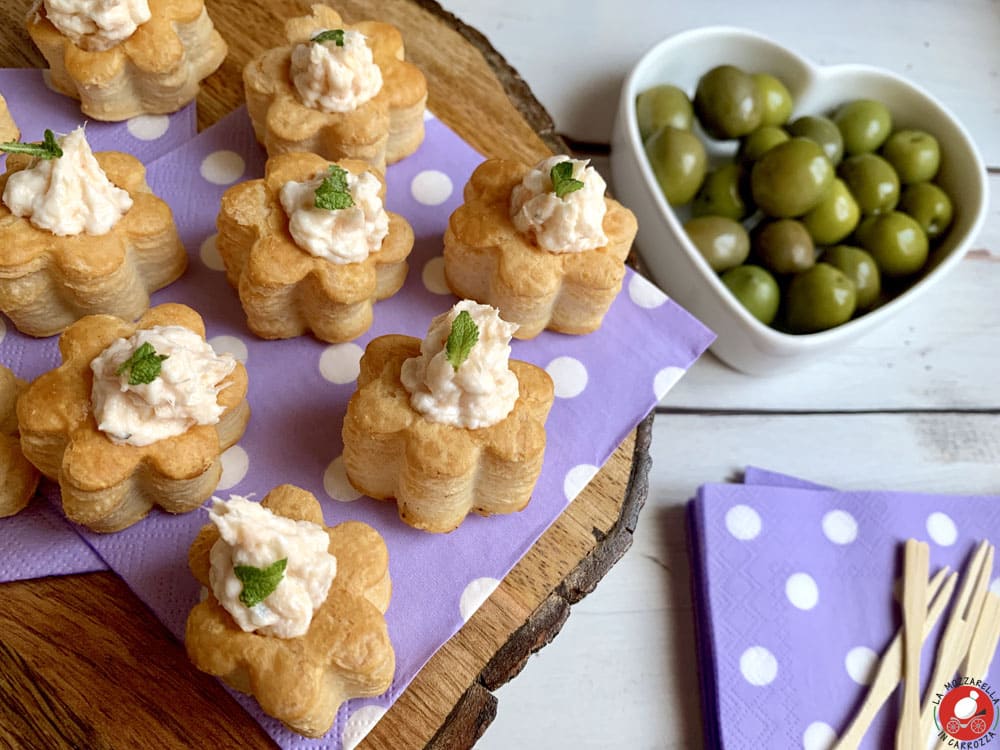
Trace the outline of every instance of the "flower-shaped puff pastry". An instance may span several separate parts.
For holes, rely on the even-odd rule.
[[[181,434],[142,446],[115,443],[97,427],[91,397],[94,375],[90,363],[118,338],[128,338],[137,330],[161,326],[182,326],[205,338],[203,319],[191,308],[178,304],[165,304],[149,309],[135,324],[107,315],[87,316],[69,327],[58,340],[63,363],[35,380],[18,401],[17,412],[24,455],[46,476],[59,482],[65,516],[100,533],[121,530],[141,520],[155,504],[172,514],[192,511],[211,495],[221,476],[221,453],[241,438],[249,418],[246,369],[239,362],[222,382],[216,399],[223,410],[216,425],[195,424]]]
[[[284,638],[243,631],[210,591],[210,549],[221,536],[214,524],[205,525],[190,548],[189,563],[196,579],[209,590],[208,596],[193,608],[187,620],[185,642],[189,657],[199,670],[218,676],[235,689],[252,694],[266,713],[280,720],[295,732],[316,738],[329,731],[340,703],[349,698],[377,696],[390,688],[395,668],[395,657],[384,617],[391,595],[387,549],[381,535],[365,524],[353,521],[326,528],[319,503],[311,493],[289,484],[274,488],[263,500],[263,505],[278,515],[323,525],[330,539],[328,551],[336,558],[336,573],[326,599],[316,612],[304,636]]]
[[[147,0],[151,17],[124,40],[102,51],[84,50],[62,33],[45,17],[45,9],[40,0],[28,18],[27,27],[29,34],[49,64],[48,79],[55,90],[81,101],[82,113],[97,120],[118,121],[144,114],[163,114],[177,111],[197,97],[200,82],[219,67],[229,50],[206,12],[204,0]]]
[[[380,249],[359,262],[338,264],[311,254],[300,248],[289,233],[289,220],[279,200],[280,189],[287,181],[306,181],[325,171],[331,164],[315,154],[291,153],[273,157],[266,163],[265,178],[234,185],[223,196],[219,216],[217,246],[226,268],[227,278],[238,293],[252,332],[266,339],[290,338],[309,332],[327,342],[348,342],[365,332],[372,324],[374,302],[394,295],[403,285],[408,269],[407,258],[415,241],[411,226],[402,216],[388,211],[389,227]],[[340,166],[357,175],[368,167],[361,161],[342,160]],[[385,194],[384,180],[380,177],[382,199]]]
[[[357,390],[350,400],[343,425],[344,461],[348,478],[357,489],[374,499],[395,499],[400,518],[410,526],[442,534],[456,529],[471,511],[483,515],[514,513],[526,507],[542,467],[546,436],[544,424],[554,398],[553,382],[544,370],[525,362],[510,359],[509,366],[518,379],[519,395],[513,409],[505,419],[489,427],[469,429],[428,420],[411,406],[410,395],[399,378],[403,361],[420,354],[420,339],[399,335],[386,335],[370,341],[361,360]]]
[[[455,295],[497,307],[503,319],[519,325],[515,338],[531,339],[547,328],[569,334],[586,334],[599,328],[604,316],[620,289],[625,272],[624,263],[637,230],[635,216],[615,200],[605,197],[606,212],[602,227],[609,240],[606,246],[582,252],[552,253],[538,247],[533,240],[517,231],[510,217],[511,192],[529,170],[528,166],[504,160],[487,160],[476,169],[464,189],[464,202],[451,216],[444,237],[445,280]]]
[[[107,314],[133,321],[148,308],[150,293],[175,281],[185,270],[188,257],[179,238],[169,205],[151,193],[145,179],[145,168],[139,160],[121,152],[97,152],[95,157],[112,184],[127,191],[134,204],[110,230],[102,235],[57,236],[32,224],[29,219],[16,216],[0,201],[0,308],[21,332],[34,336],[49,336],[60,332],[73,322],[88,314]],[[0,194],[13,173],[30,165],[20,154],[7,157],[7,172],[0,177]]]
[[[34,493],[39,477],[37,470],[23,456],[17,434],[17,424],[15,406],[19,394],[23,391],[25,384],[14,376],[8,368],[0,365],[0,517],[10,516],[20,511],[27,505]]]
[[[9,111],[6,101],[2,95],[0,95],[0,142],[18,141],[20,133]]]
[[[427,93],[426,79],[417,67],[405,61],[402,36],[394,26],[376,21],[365,21],[347,26],[336,11],[323,5],[312,5],[311,15],[289,19],[285,28],[288,45],[270,50],[249,62],[243,74],[248,109],[257,138],[266,148],[269,156],[292,151],[313,152],[333,161],[349,158],[363,160],[379,171],[416,151],[424,137],[424,115]],[[317,32],[329,29],[355,30],[364,34],[383,79],[379,93],[350,112],[327,112],[304,105],[291,79],[290,71],[292,52],[296,45],[308,42]]]

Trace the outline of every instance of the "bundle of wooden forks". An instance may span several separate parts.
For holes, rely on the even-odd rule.
[[[932,743],[932,735],[940,737],[934,722],[935,700],[955,675],[976,680],[984,679],[1000,638],[1000,597],[989,590],[994,554],[994,547],[985,540],[980,544],[965,567],[961,589],[938,644],[930,680],[920,701],[920,662],[922,645],[937,622],[952,596],[959,574],[944,567],[929,580],[929,547],[925,543],[910,538],[904,547],[904,571],[901,601],[904,624],[882,655],[863,705],[833,750],[855,750],[875,716],[902,680],[904,684],[902,708],[896,736],[896,750],[922,750],[946,746],[943,740]]]

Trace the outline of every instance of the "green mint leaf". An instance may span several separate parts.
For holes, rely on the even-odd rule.
[[[469,355],[473,347],[477,343],[479,336],[479,330],[468,311],[463,311],[454,319],[446,344],[446,357],[456,372]]]
[[[561,199],[570,193],[580,190],[584,186],[583,182],[572,177],[573,169],[572,163],[568,161],[563,161],[554,165],[550,171],[550,176],[556,196]]]
[[[258,568],[253,566],[239,565],[234,566],[234,572],[236,576],[244,585],[239,597],[240,601],[249,608],[254,606],[265,600],[277,587],[283,578],[288,560],[284,558],[275,562],[266,568]]]
[[[17,141],[0,143],[0,151],[11,153],[23,153],[46,160],[54,158],[62,157],[63,152],[51,130],[47,129],[44,132],[44,138],[42,142],[34,143],[22,143]]]
[[[117,368],[116,374],[120,375],[127,370],[129,374],[128,385],[148,384],[160,375],[162,362],[170,355],[161,355],[156,353],[154,347],[147,341],[137,348],[130,357]]]
[[[315,43],[323,43],[329,41],[334,41],[337,47],[344,47],[344,29],[332,29],[322,31],[311,38],[311,41]]]
[[[330,210],[336,210],[349,208],[355,205],[347,184],[347,171],[336,165],[330,165],[328,174],[316,189],[314,205],[318,208]]]

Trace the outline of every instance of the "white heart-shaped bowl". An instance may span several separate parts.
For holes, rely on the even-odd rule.
[[[657,285],[718,334],[711,351],[730,366],[747,373],[763,375],[799,367],[861,337],[922,296],[954,267],[977,235],[986,216],[988,199],[985,167],[969,134],[955,117],[925,90],[888,71],[864,65],[816,66],[769,39],[748,30],[726,27],[707,27],[676,34],[657,44],[640,59],[623,84],[612,135],[611,168],[616,197],[636,214],[639,224],[637,246]],[[664,198],[644,152],[636,118],[635,101],[639,92],[661,83],[673,83],[693,95],[698,79],[712,67],[730,63],[751,72],[768,72],[780,78],[789,89],[796,107],[791,118],[806,114],[826,114],[851,99],[870,98],[884,102],[893,115],[893,129],[907,127],[925,129],[938,139],[943,157],[936,181],[951,197],[954,207],[954,221],[944,241],[936,247],[920,277],[904,292],[887,303],[836,328],[813,334],[788,334],[765,325],[749,314],[723,284],[688,238],[677,215]],[[734,144],[705,143],[710,153],[733,149]]]

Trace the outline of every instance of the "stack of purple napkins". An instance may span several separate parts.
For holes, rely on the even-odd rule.
[[[363,498],[347,483],[341,459],[341,425],[366,343],[386,332],[423,336],[431,319],[456,302],[443,283],[442,238],[450,213],[461,203],[463,185],[483,158],[438,120],[428,117],[426,138],[418,152],[387,170],[387,208],[403,215],[413,226],[416,240],[404,289],[375,306],[373,329],[355,341],[331,346],[308,336],[282,341],[262,341],[249,332],[236,294],[228,283],[213,240],[220,197],[230,185],[262,176],[265,158],[242,108],[160,157],[144,157],[151,189],[170,204],[191,263],[181,280],[154,295],[153,303],[183,302],[199,310],[206,322],[208,341],[219,351],[230,351],[247,365],[252,418],[242,441],[223,455],[223,479],[217,493],[262,496],[279,483],[294,483],[319,497],[328,525],[358,519],[375,527],[386,538],[394,594],[386,617],[396,653],[396,674],[391,689],[380,698],[347,701],[329,734],[320,740],[304,740],[262,714],[250,697],[237,697],[280,745],[287,748],[352,748],[381,716],[435,651],[456,632],[584,486],[620,443],[688,369],[714,338],[710,332],[643,278],[630,271],[600,330],[585,337],[545,333],[530,341],[515,341],[512,355],[545,368],[554,377],[556,398],[546,426],[548,441],[543,469],[530,504],[522,513],[492,518],[471,517],[451,535],[432,535],[412,529],[398,519],[394,505]],[[175,517],[157,511],[123,533],[98,535],[64,526],[52,534],[41,523],[60,525],[57,489],[46,483],[42,489],[52,507],[37,499],[26,516],[0,520],[0,569],[3,579],[90,570],[106,562],[180,639],[188,611],[198,601],[199,587],[187,568],[187,547],[208,516],[202,510]],[[0,345],[0,361],[25,379],[34,377],[58,363],[57,337],[39,340],[20,335],[8,324]],[[40,139],[44,127],[66,131],[77,123],[55,120],[40,75],[35,70],[35,96],[11,94],[1,74],[0,85],[27,140]],[[25,539],[43,561],[48,555],[61,564],[27,566],[25,550],[14,538]],[[151,136],[163,121],[133,123],[132,129]],[[120,142],[98,142],[99,147],[133,150],[124,133]],[[34,536],[8,531],[30,518]]]
[[[909,537],[929,542],[931,573],[946,565],[961,571],[981,539],[1000,540],[1000,496],[975,497],[884,491],[838,491],[761,469],[747,468],[743,484],[704,484],[689,507],[692,569],[707,747],[731,750],[755,747],[828,750],[850,723],[861,704],[879,658],[902,624],[894,592],[902,575],[901,546]],[[874,750],[893,746],[898,714],[895,702],[890,700],[882,709],[860,746]],[[949,613],[948,608],[924,645],[921,661],[922,690],[926,688],[938,640]],[[991,589],[1000,590],[990,571]]]

